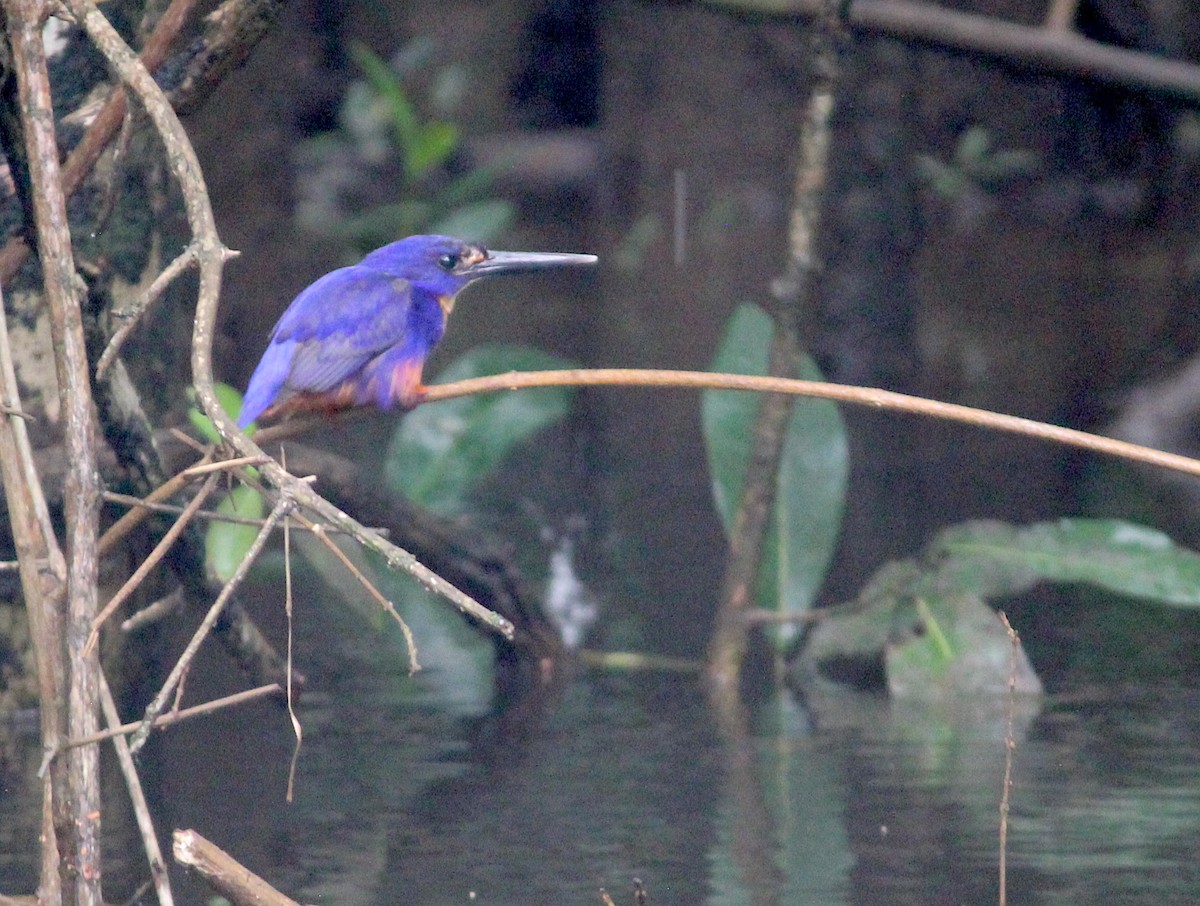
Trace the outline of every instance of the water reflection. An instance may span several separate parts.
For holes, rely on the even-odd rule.
[[[865,700],[857,722],[808,721],[802,712],[759,714],[755,725],[785,727],[732,746],[717,735],[695,679],[673,675],[618,676],[590,673],[577,677],[526,740],[479,747],[481,716],[439,706],[436,677],[415,697],[412,683],[359,652],[352,668],[315,672],[301,711],[306,733],[294,806],[284,804],[281,781],[287,771],[286,723],[249,712],[232,731],[239,744],[222,748],[205,729],[194,763],[159,767],[166,776],[186,769],[196,782],[162,781],[164,826],[196,826],[302,902],[451,902],[534,903],[597,902],[601,886],[628,903],[634,877],[645,880],[652,903],[923,904],[996,902],[998,808],[1004,760],[1004,715],[914,711]],[[1036,904],[1095,902],[1105,898],[1127,903],[1194,902],[1200,891],[1196,854],[1200,823],[1200,691],[1177,684],[1063,692],[1018,727],[1009,847],[1009,902]],[[34,876],[34,841],[3,836],[0,889],[8,893]],[[5,777],[5,829],[18,827],[10,808],[19,792]],[[182,884],[185,899],[198,900],[204,890],[191,881]]]
[[[294,853],[307,853],[308,880],[283,863],[276,870],[304,900],[330,894],[337,877],[371,877],[370,898],[419,903],[462,901],[471,892],[490,902],[598,902],[597,889],[628,890],[634,876],[645,880],[654,902],[778,903],[983,903],[996,901],[998,807],[1004,760],[1004,716],[915,713],[876,702],[874,720],[754,739],[737,756],[750,755],[757,791],[750,797],[736,778],[745,776],[714,732],[694,681],[672,677],[617,678],[591,675],[572,684],[540,735],[486,767],[471,761],[462,724],[458,743],[412,743],[413,714],[399,715],[322,736],[307,751],[307,791],[289,818]],[[1191,901],[1200,890],[1194,856],[1200,821],[1200,722],[1195,691],[1177,688],[1113,690],[1088,701],[1062,697],[1018,731],[1009,851],[1011,901],[1026,903],[1090,902],[1107,895],[1123,903]],[[312,819],[333,797],[353,819],[349,836]],[[325,771],[354,778],[353,789],[330,791]],[[372,767],[346,772],[348,751]]]

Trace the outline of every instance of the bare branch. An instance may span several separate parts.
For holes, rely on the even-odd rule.
[[[199,834],[192,830],[176,830],[174,834],[173,853],[177,862],[200,873],[214,889],[236,906],[300,906],[296,902],[282,894]]]
[[[42,31],[46,10],[43,0],[4,0],[3,5],[17,83],[22,129],[26,146],[44,294],[49,308],[69,465],[65,489],[68,552],[67,581],[68,732],[74,736],[85,736],[97,728],[99,659],[85,646],[88,630],[98,608],[98,533],[100,480],[95,450],[96,429],[78,287],[61,178],[54,116]],[[92,746],[71,750],[70,762],[76,902],[81,906],[100,906],[100,808],[98,748]]]
[[[36,656],[34,660],[39,691],[42,743],[51,750],[68,735],[62,704],[66,699],[66,667],[62,605],[66,584],[66,565],[56,539],[37,472],[25,422],[17,417],[0,418],[0,465],[10,524],[17,553],[24,600]],[[43,808],[41,885],[49,902],[60,902],[62,894],[59,876],[60,850],[55,826],[69,826],[70,818],[66,764],[55,760],[43,777],[43,798],[51,808]],[[13,408],[20,408],[19,392],[7,331],[7,317],[0,297],[0,399]]]
[[[961,12],[910,0],[856,0],[848,5],[847,22],[856,31],[882,34],[919,43],[973,53],[1037,72],[1105,82],[1139,90],[1155,92],[1193,103],[1200,101],[1200,66],[1090,40],[1068,29],[1026,26],[981,15]],[[809,17],[822,15],[826,0],[792,0],[780,11],[783,15]],[[715,5],[737,8],[747,5],[739,0],[706,0]]]
[[[820,382],[745,375],[648,369],[577,369],[537,372],[517,372],[471,379],[427,387],[426,403],[473,394],[551,386],[640,386],[738,390],[763,393],[779,393],[828,399],[878,410],[898,411],[1006,432],[1069,446],[1192,475],[1200,475],[1200,460],[1098,435],[1011,415],[874,388]]]

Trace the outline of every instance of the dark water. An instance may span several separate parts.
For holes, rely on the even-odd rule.
[[[1004,765],[1004,714],[972,706],[957,714],[909,709],[869,698],[813,727],[812,717],[790,704],[760,709],[755,723],[776,728],[739,742],[722,739],[708,716],[696,680],[683,675],[582,673],[521,739],[495,739],[481,717],[486,679],[473,655],[432,668],[411,683],[388,665],[388,645],[372,642],[317,658],[301,713],[304,735],[294,804],[283,802],[290,743],[288,724],[276,708],[262,705],[166,735],[148,773],[161,801],[160,827],[196,827],[303,903],[597,903],[601,886],[630,903],[633,878],[643,879],[654,903],[996,903],[999,803]],[[1010,903],[1185,903],[1200,897],[1200,689],[1172,684],[1080,688],[1059,693],[1039,713],[1018,715],[1008,851]],[[0,891],[30,890],[34,852],[31,777],[7,774],[0,789]],[[113,875],[141,873],[137,857],[114,851]],[[206,890],[193,879],[179,879],[181,902],[201,902]]]

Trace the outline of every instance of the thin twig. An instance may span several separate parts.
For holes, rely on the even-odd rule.
[[[176,586],[170,593],[156,600],[149,605],[136,612],[122,622],[120,627],[122,632],[129,633],[148,625],[158,622],[181,608],[186,601],[186,593],[183,586]]]
[[[999,836],[999,906],[1006,906],[1007,898],[1007,841],[1012,775],[1013,760],[1016,744],[1014,729],[1018,655],[1020,643],[1018,634],[1009,622],[1006,614],[1001,610],[998,614],[1010,639],[1009,695],[1006,709],[1005,762],[1002,793],[999,808],[1000,817]]]
[[[409,676],[413,675],[421,669],[415,639],[410,628],[395,607],[353,563],[349,558],[329,537],[323,526],[317,525],[299,515],[296,520],[308,527],[315,537],[327,547],[368,593],[398,623],[405,641],[409,664]]]
[[[151,511],[147,508],[136,508],[126,513],[111,526],[102,536],[99,543],[101,557],[109,552],[141,523],[146,519]],[[153,504],[175,495],[189,483],[190,478],[178,473],[141,500],[145,504]],[[201,463],[210,461],[214,451],[210,446],[205,452]]]
[[[114,313],[114,318],[121,320],[121,326],[114,331],[96,367],[96,379],[101,380],[119,353],[125,341],[142,320],[145,314],[164,291],[187,268],[196,264],[196,253],[194,247],[190,245],[156,277],[151,284],[127,309]]]
[[[249,455],[235,458],[223,459],[215,462],[198,464],[182,471],[180,475],[185,478],[193,478],[211,472],[227,472],[245,466],[259,466],[272,460],[264,452],[256,455]]]
[[[220,475],[210,474],[191,501],[166,533],[162,537],[145,559],[114,595],[92,622],[86,645],[89,650],[95,645],[102,625],[117,609],[141,584],[149,573],[163,558],[217,485]]]
[[[160,512],[169,516],[178,516],[187,507],[171,503],[152,503],[147,499],[129,494],[121,494],[114,491],[104,491],[101,495],[105,503],[115,503],[135,509],[149,510],[153,512]],[[197,510],[191,517],[212,522],[227,522],[232,526],[262,526],[263,521],[251,516],[235,516],[230,512],[219,512],[215,510]],[[12,562],[11,566],[6,566],[4,560],[0,560],[0,570],[9,569],[17,569],[17,562]],[[307,526],[292,526],[296,532],[312,532]],[[372,532],[385,533],[386,529],[373,526]],[[335,528],[330,534],[340,534]]]
[[[136,767],[130,754],[127,742],[123,735],[117,734],[112,738],[122,774],[125,780],[149,865],[152,880],[161,906],[173,906],[174,902],[167,870],[158,841],[153,822]],[[120,726],[120,718],[116,704],[102,670],[99,675],[100,700],[105,720],[110,730]]]
[[[287,680],[286,689],[287,707],[295,738],[295,743],[289,767],[286,795],[286,802],[291,803],[294,797],[294,786],[303,734],[302,727],[294,708],[292,675],[294,634],[293,619],[294,613],[291,556],[290,518],[284,518],[283,523],[285,583],[285,609],[287,624],[286,669]]]
[[[1078,12],[1079,0],[1051,0],[1050,5],[1044,23],[1044,27],[1052,30],[1065,31],[1073,28]]]
[[[780,393],[828,399],[879,410],[896,411],[957,422],[1052,442],[1193,475],[1200,475],[1200,460],[1098,435],[1015,416],[878,389],[830,383],[759,376],[648,369],[581,369],[535,372],[518,372],[470,379],[427,387],[426,403],[473,394],[553,386],[638,386],[738,390],[750,392]]]
[[[157,717],[152,725],[156,729],[163,729],[189,719],[214,713],[221,710],[282,692],[283,688],[276,682],[226,696]],[[143,721],[139,720],[119,725],[77,740],[69,740],[62,745],[62,749],[102,742],[117,735],[128,735],[135,732],[143,726]]]
[[[168,699],[179,683],[203,641],[208,635],[230,597],[243,581],[251,566],[261,552],[279,520],[288,514],[294,507],[294,501],[283,493],[243,558],[211,607],[169,675],[163,686],[146,709],[142,725],[135,734],[130,747],[132,753],[136,754],[144,744],[155,719],[162,711]]]

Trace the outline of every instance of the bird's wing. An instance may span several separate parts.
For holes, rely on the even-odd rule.
[[[249,383],[239,421],[243,426],[285,397],[297,393],[321,393],[332,390],[359,373],[373,358],[390,348],[406,344],[416,292],[409,281],[355,265],[334,271],[312,283],[296,297],[274,328],[269,345]]]

